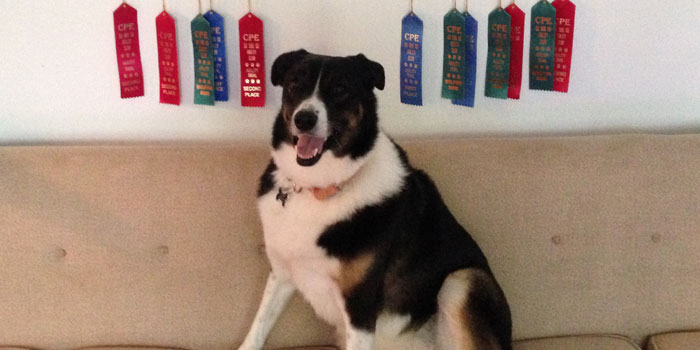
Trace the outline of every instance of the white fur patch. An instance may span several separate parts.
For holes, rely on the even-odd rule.
[[[375,345],[376,343],[376,350],[391,350],[395,349],[408,350],[439,350],[435,343],[435,322],[432,320],[427,323],[420,329],[414,332],[403,332],[405,328],[411,320],[410,316],[406,316],[389,314],[384,313],[380,315],[377,324]]]

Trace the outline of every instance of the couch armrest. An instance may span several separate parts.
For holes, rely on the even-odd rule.
[[[700,330],[695,331],[689,331],[675,332],[652,335],[649,339],[646,349],[649,350],[695,350],[700,349]]]

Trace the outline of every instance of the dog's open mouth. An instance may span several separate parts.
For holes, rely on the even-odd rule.
[[[297,153],[297,163],[302,166],[311,166],[317,163],[321,158],[324,148],[325,138],[307,134],[301,134],[294,137],[295,149]]]

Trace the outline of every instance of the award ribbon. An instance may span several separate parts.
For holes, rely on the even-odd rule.
[[[554,59],[554,78],[553,87],[554,91],[564,92],[568,92],[572,56],[572,52],[574,29],[575,11],[576,7],[570,0],[556,0],[551,3],[556,10],[556,37]]]
[[[242,106],[253,107],[265,107],[265,64],[264,49],[263,22],[257,17],[250,12],[239,19],[239,43],[241,62],[241,102]]]
[[[160,82],[160,103],[178,105],[180,104],[180,92],[176,29],[174,20],[165,10],[156,17],[157,38]]]
[[[486,79],[485,96],[490,97],[504,99],[508,98],[510,67],[510,49],[511,19],[509,14],[500,7],[490,13],[488,19],[488,49]]]
[[[191,26],[194,56],[195,78],[195,93],[194,100],[195,104],[210,105],[214,105],[214,76],[213,53],[211,42],[211,28],[209,23],[200,13],[192,20]]]
[[[422,106],[422,53],[423,23],[421,19],[412,11],[402,19],[402,42],[401,46],[400,85],[401,103]]]
[[[514,2],[504,10],[511,16],[511,34],[510,38],[511,42],[510,63],[509,88],[508,93],[508,98],[515,99],[519,99],[521,90],[522,76],[523,51],[524,43],[524,28],[525,14]]]
[[[211,29],[211,44],[213,49],[215,84],[215,101],[228,101],[228,84],[226,62],[226,54],[224,28],[224,18],[212,9],[211,9],[204,14],[205,19],[209,22]]]
[[[465,22],[464,16],[455,9],[451,9],[444,17],[444,45],[443,72],[442,97],[449,99],[458,99],[464,97],[464,87],[463,81],[465,66],[463,62],[465,58],[465,38],[464,34]]]
[[[140,54],[137,15],[137,10],[124,2],[113,12],[117,60],[120,83],[121,98],[128,98],[144,96],[144,86],[142,66]]]
[[[554,57],[555,47],[556,9],[546,0],[539,0],[532,8],[530,51],[530,77],[529,83],[530,89],[552,91],[553,87]]]
[[[467,12],[464,13],[465,21],[465,27],[464,31],[465,41],[465,59],[464,63],[465,67],[464,82],[464,95],[462,98],[454,99],[453,104],[471,107],[474,107],[476,79],[477,50],[478,24],[477,20]]]

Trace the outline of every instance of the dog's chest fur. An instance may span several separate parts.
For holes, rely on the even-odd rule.
[[[262,222],[267,253],[275,273],[281,277],[290,279],[311,304],[318,315],[330,323],[337,325],[342,324],[343,311],[336,298],[341,291],[343,280],[347,278],[346,262],[330,255],[319,244],[319,239],[330,225],[346,220],[352,220],[353,214],[364,207],[375,204],[399,192],[403,186],[403,181],[407,171],[404,167],[392,142],[381,133],[374,148],[365,158],[361,170],[345,183],[336,195],[324,200],[317,200],[309,190],[303,190],[298,193],[291,189],[287,189],[288,196],[284,205],[277,197],[279,189],[291,186],[285,174],[291,172],[282,167],[278,168],[274,174],[275,186],[267,193],[259,197],[258,204]],[[331,153],[323,157],[332,157]]]
[[[338,259],[328,257],[324,249],[318,246],[317,242],[327,223],[343,216],[343,210],[336,210],[332,213],[324,212],[321,204],[307,190],[299,193],[290,193],[284,208],[276,197],[276,193],[271,193],[260,198],[259,203],[264,230],[266,249],[268,257],[276,274],[281,277],[292,280],[297,288],[313,306],[316,313],[330,323],[339,324],[340,311],[333,298],[333,294],[329,292],[336,282],[340,269],[340,263]]]

